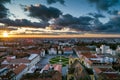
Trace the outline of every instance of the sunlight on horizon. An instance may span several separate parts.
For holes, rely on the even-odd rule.
[[[38,34],[33,34],[35,35],[31,34],[17,34],[19,35],[15,34],[9,34],[9,33],[5,31],[2,35],[0,35],[1,38],[5,38],[3,37],[8,38],[6,37],[13,38],[110,38],[115,37],[113,38],[117,37],[116,38],[120,37],[120,34],[87,34],[89,33],[85,34],[75,34],[67,35],[69,34],[59,35],[52,35]]]
[[[3,32],[3,37],[9,37],[8,32],[6,31]]]

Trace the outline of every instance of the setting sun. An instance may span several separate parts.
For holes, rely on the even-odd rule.
[[[3,33],[3,37],[8,37],[8,32],[6,31],[4,32]]]

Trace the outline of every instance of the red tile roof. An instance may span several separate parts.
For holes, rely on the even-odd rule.
[[[78,51],[89,51],[91,50],[87,47],[83,46],[77,46],[74,48]]]
[[[85,58],[85,62],[90,63],[88,64],[92,64],[92,60],[91,62],[88,58]]]
[[[23,63],[27,63],[31,62],[27,59],[25,59],[21,58],[23,59],[19,58],[21,59],[16,59],[10,60],[7,62],[12,63],[18,64]]]
[[[102,72],[99,68],[94,68],[94,71],[98,74]]]
[[[14,72],[16,75],[22,72],[27,66],[23,64],[21,64],[21,65],[17,67],[14,71]]]
[[[99,73],[98,74],[102,72],[103,73],[109,73],[114,72],[112,73],[117,73],[114,69],[110,68],[95,68],[93,69],[97,72],[95,73]]]
[[[54,70],[61,72],[62,70],[62,65],[58,64],[53,64],[55,65],[52,65]],[[45,70],[49,70],[49,69],[51,65],[52,64],[48,64],[44,66],[46,67],[42,68]]]
[[[98,57],[94,54],[90,53],[83,53],[82,55],[88,58],[96,58]]]
[[[65,50],[63,51],[72,51],[72,48],[68,47],[63,49]]]
[[[9,66],[5,64],[1,64],[3,65],[0,65],[0,69],[7,67]]]
[[[116,80],[120,80],[117,78],[120,78],[120,75],[116,73],[106,73],[102,74],[104,75],[111,80],[111,79],[114,80],[115,79]]]
[[[54,66],[54,70],[61,72],[62,70],[62,65],[58,64],[57,64],[55,65]]]
[[[50,66],[50,64],[46,64],[48,65],[45,65],[44,70],[48,70]]]

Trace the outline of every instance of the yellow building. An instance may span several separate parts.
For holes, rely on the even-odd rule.
[[[86,70],[85,67],[81,64],[81,60],[82,59],[78,58],[69,57],[69,65],[67,77],[67,80],[95,80],[94,77],[94,75],[93,74],[89,74]]]

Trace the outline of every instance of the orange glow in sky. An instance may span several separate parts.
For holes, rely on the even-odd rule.
[[[3,32],[3,37],[9,37],[8,32],[6,31]]]
[[[0,37],[8,37],[9,36],[9,38],[87,38],[85,37],[89,38],[96,37],[97,38],[98,36],[98,38],[102,37],[106,38],[115,37],[120,37],[120,34],[87,34],[89,33],[83,34],[74,34],[68,35],[70,34],[60,35],[36,35],[38,34],[32,35],[27,34],[29,35],[22,34],[24,35],[20,34],[20,35],[8,35],[8,33],[4,33],[3,35],[0,35]]]

